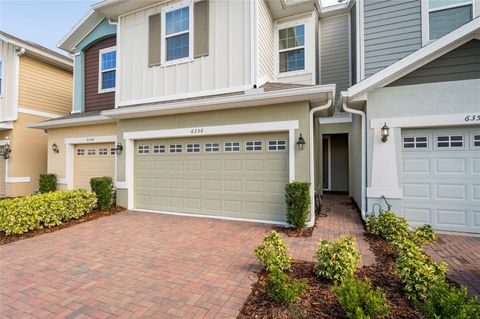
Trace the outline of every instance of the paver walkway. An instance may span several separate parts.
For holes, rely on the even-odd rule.
[[[471,296],[480,295],[480,237],[467,236],[463,235],[439,234],[437,241],[431,244],[425,248],[425,252],[438,262],[447,262],[449,270],[447,275],[452,280],[467,287]]]

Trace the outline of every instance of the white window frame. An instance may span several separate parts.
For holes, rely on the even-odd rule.
[[[163,144],[157,144],[153,145],[153,153],[156,154],[161,154],[166,153],[166,146]]]
[[[240,152],[241,148],[241,142],[237,141],[226,141],[228,142],[224,142],[224,152]],[[239,145],[234,145],[234,144],[238,144]],[[231,145],[226,145],[229,144]],[[238,149],[235,149],[236,148]]]
[[[85,149],[77,149],[76,152],[76,156],[84,156],[85,154]]]
[[[476,150],[480,149],[480,145],[479,146],[475,146],[475,142],[479,142],[480,143],[480,132],[478,133],[471,133],[470,139],[471,143],[470,141],[470,146],[472,150]],[[475,140],[475,136],[478,136],[479,138],[478,140]]]
[[[3,97],[4,95],[4,62],[2,58],[0,58],[0,97]]]
[[[468,145],[467,140],[465,134],[461,133],[444,133],[446,134],[438,133],[440,134],[435,134],[434,139],[434,148],[439,151],[442,150],[447,150],[451,151],[460,150],[465,150],[467,145]],[[458,146],[452,147],[451,144],[452,142],[451,137],[454,136],[461,136],[462,138],[462,147]],[[448,135],[449,139],[448,141],[439,141],[442,142],[448,142],[450,146],[446,147],[440,147],[438,146],[439,140],[438,142],[438,137],[443,137]],[[459,142],[457,141],[452,141],[455,142]]]
[[[472,19],[475,19],[476,1],[474,0],[466,0],[460,3],[456,4],[448,5],[441,7],[433,9],[429,9],[429,0],[421,0],[422,25],[422,45],[424,46],[434,41],[430,39],[429,21],[429,17],[431,12],[441,11],[447,9],[451,9],[468,5],[472,5]]]
[[[137,150],[137,154],[141,155],[145,155],[150,154],[150,145],[143,144],[139,144],[141,145],[138,145]]]
[[[108,155],[109,151],[108,153],[108,148],[99,148],[98,153],[98,155],[102,155],[103,156]]]
[[[188,143],[186,147],[186,152],[189,153],[199,153],[201,150],[201,144],[199,143]]]
[[[248,152],[259,152],[263,151],[263,142],[260,140],[248,140],[250,141],[245,141],[245,151]],[[249,146],[248,143],[253,143],[252,145],[253,149],[251,150],[248,149]],[[259,146],[260,146],[260,149],[254,149]],[[257,143],[260,143],[258,146]]]
[[[402,150],[405,151],[430,151],[431,149],[431,137],[428,135],[423,134],[421,135],[406,135],[402,136],[402,142],[401,140],[402,146]],[[417,147],[417,143],[418,145],[420,143],[425,143],[428,145],[425,147]],[[414,140],[413,142],[405,142],[406,137],[407,138],[413,138]],[[405,145],[406,143],[409,144],[413,144],[413,147],[410,148],[406,148]],[[426,138],[426,142],[421,141],[417,141],[417,138]]]
[[[269,139],[267,142],[267,151],[274,152],[283,152],[287,151],[287,141],[284,139]],[[270,145],[275,147],[275,149],[270,149]],[[279,145],[279,142],[283,142],[284,143],[283,145]],[[285,148],[281,149],[280,149],[278,148],[282,146]],[[274,144],[272,145],[269,144],[272,142],[274,142]]]
[[[106,70],[102,70],[102,54],[111,52],[116,51],[117,51],[117,47],[115,46],[111,46],[113,47],[110,47],[99,50],[99,62],[98,71],[99,69],[98,76],[98,92],[99,94],[111,92],[114,92],[116,88],[117,83],[115,83],[115,87],[111,88],[103,89],[102,86],[102,73],[106,72],[115,71],[115,75],[116,77],[117,65],[117,58],[115,68],[108,69]]]
[[[170,144],[169,147],[169,153],[182,153],[183,151],[183,145],[181,144]]]
[[[220,143],[218,142],[207,142],[209,143],[205,143],[204,148],[205,152],[210,153],[215,153],[220,152]]]
[[[87,149],[87,156],[96,156],[96,149]]]
[[[194,35],[193,28],[194,21],[193,20],[193,1],[184,1],[162,8],[161,15],[161,65],[164,66],[177,65],[175,64],[187,63],[193,60],[193,46],[194,44],[193,39]],[[172,34],[166,36],[166,13],[180,9],[189,6],[189,27],[188,31],[184,31]],[[188,33],[189,33],[189,56],[183,58],[167,61],[166,57],[167,51],[166,38]]]
[[[111,148],[110,149],[110,155],[117,155],[117,151],[115,147]]]

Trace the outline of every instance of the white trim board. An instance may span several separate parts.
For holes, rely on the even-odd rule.
[[[466,125],[480,125],[480,121],[466,121],[466,117],[470,117],[474,114],[470,113],[458,113],[454,114],[434,115],[423,116],[407,117],[384,118],[371,119],[370,123],[370,129],[378,129],[382,127],[386,123],[390,128],[397,127],[404,128],[427,127],[443,126]]]
[[[116,142],[117,136],[113,135],[108,135],[110,136],[99,136],[83,137],[69,138],[65,138],[64,143],[67,144],[84,144],[103,143]]]
[[[319,124],[326,124],[345,123],[351,123],[352,121],[352,117],[351,113],[346,113],[349,115],[347,116],[342,116],[334,117],[336,116],[330,117],[324,117],[318,118]]]
[[[27,108],[25,108],[19,107],[18,110],[19,113],[21,113],[38,116],[49,118],[58,118],[62,116],[62,115],[46,112],[34,110]]]
[[[29,177],[6,177],[5,182],[8,183],[29,183],[31,182],[31,178]]]

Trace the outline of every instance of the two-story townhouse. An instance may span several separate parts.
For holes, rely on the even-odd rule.
[[[38,190],[38,184],[39,174],[47,172],[47,132],[25,128],[26,123],[39,122],[63,116],[69,113],[71,104],[72,84],[72,60],[67,57],[31,42],[23,40],[6,33],[0,31],[0,197],[13,197],[31,194]]]
[[[355,178],[361,181],[355,192],[358,202],[362,201],[363,214],[378,214],[379,210],[393,205],[392,210],[405,217],[413,225],[431,224],[437,230],[480,233],[480,66],[480,0],[420,0],[373,1],[369,0],[358,0],[356,6],[357,31],[358,45],[356,49],[357,71],[357,83],[342,93],[341,109],[353,114],[352,131],[358,140],[355,153],[363,155],[355,159]]]

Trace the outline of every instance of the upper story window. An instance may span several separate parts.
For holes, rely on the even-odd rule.
[[[99,51],[99,66],[100,70],[99,75],[99,93],[111,92],[115,90],[116,65],[116,47],[109,47],[111,48],[106,48]]]
[[[0,96],[3,96],[3,62],[0,58]]]
[[[305,69],[305,24],[301,24],[295,26],[279,29],[278,39],[279,41],[279,73],[301,70]]]
[[[190,41],[191,21],[190,12],[191,14],[190,6],[184,6],[184,7],[172,9],[165,12],[164,42],[165,46],[165,61],[175,61],[191,57],[190,56]]]
[[[473,4],[472,0],[428,0],[428,40],[435,40],[465,24],[472,20],[473,12]]]

